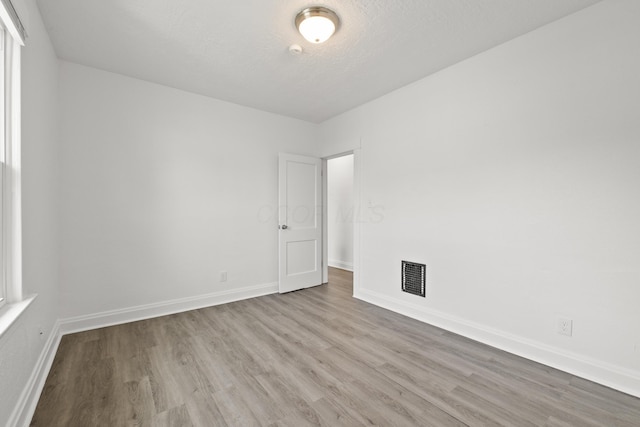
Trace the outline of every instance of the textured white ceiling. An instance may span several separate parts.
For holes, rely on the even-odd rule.
[[[264,110],[314,122],[320,122],[499,44],[595,3],[600,0],[330,0],[320,1],[296,0],[38,0],[38,4],[58,55],[62,59]],[[297,33],[293,21],[298,11],[310,5],[324,5],[336,11],[342,22],[341,28],[329,41],[321,45],[311,45]],[[303,47],[302,55],[291,56],[287,47],[295,42]]]

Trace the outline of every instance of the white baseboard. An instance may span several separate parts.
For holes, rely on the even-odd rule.
[[[251,286],[192,297],[178,299],[108,311],[63,319],[60,320],[60,330],[62,335],[126,323],[208,307],[261,296],[278,292],[278,282]]]
[[[59,323],[57,320],[47,340],[32,372],[8,422],[7,426],[29,426],[41,393],[52,364],[60,342],[61,336],[59,328]]]
[[[359,290],[354,293],[354,297],[378,306],[435,326],[539,363],[561,370],[640,398],[640,372],[619,367],[602,361],[596,360],[539,342],[510,334],[421,306],[405,302],[374,291],[366,290]]]
[[[345,270],[353,272],[353,263],[343,262],[345,261],[333,260],[328,260],[328,266]]]

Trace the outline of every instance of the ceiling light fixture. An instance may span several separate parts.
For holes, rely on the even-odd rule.
[[[304,38],[310,42],[315,44],[322,43],[329,39],[335,32],[338,28],[339,24],[339,19],[336,13],[329,9],[324,7],[309,7],[298,13],[295,19],[295,24],[298,30]]]

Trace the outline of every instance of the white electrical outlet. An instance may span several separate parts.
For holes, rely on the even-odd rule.
[[[225,271],[221,271],[220,274],[220,282],[226,282],[227,280],[227,272]]]
[[[572,336],[572,320],[568,318],[560,317],[559,317],[557,321],[557,332],[560,334],[568,336]]]

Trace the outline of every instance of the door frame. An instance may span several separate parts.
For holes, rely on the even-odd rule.
[[[327,164],[328,160],[353,154],[353,258],[353,296],[357,297],[360,291],[361,251],[361,205],[362,207],[361,198],[362,183],[361,172],[361,150],[358,148],[322,157],[322,222],[322,283],[328,283],[328,171]]]

